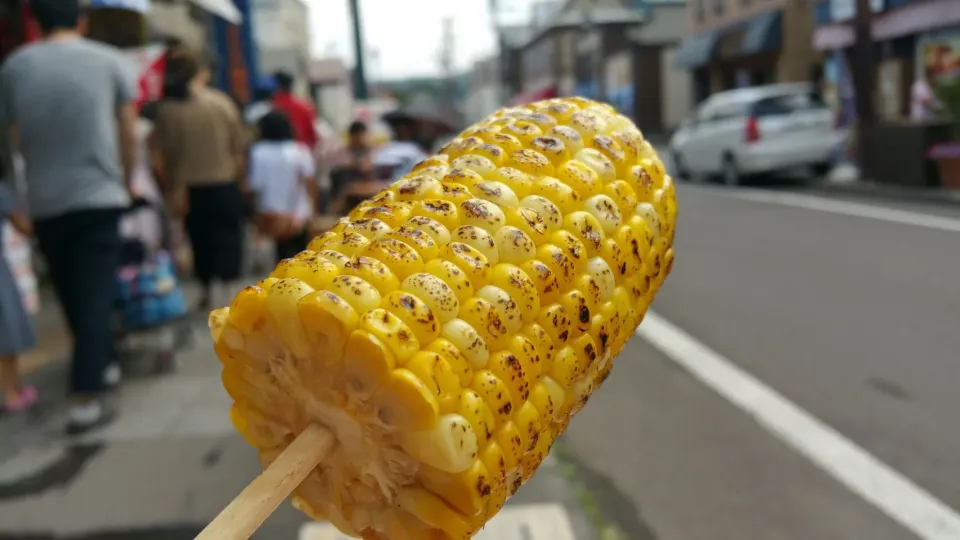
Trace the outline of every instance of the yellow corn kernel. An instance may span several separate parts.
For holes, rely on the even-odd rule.
[[[348,387],[359,398],[366,399],[375,393],[389,377],[396,364],[395,356],[388,346],[370,332],[363,330],[355,330],[350,334],[345,347],[343,367]]]
[[[435,395],[440,408],[440,412],[443,413],[455,411],[458,404],[459,395],[462,388],[458,374],[444,356],[437,352],[422,350],[412,357],[404,367],[413,373],[431,389]]]
[[[447,244],[450,240],[450,230],[438,221],[427,216],[415,215],[406,222],[404,226],[419,230],[429,235],[438,246]]]
[[[551,136],[541,136],[532,140],[530,144],[534,149],[543,155],[555,166],[559,165],[567,161],[570,156],[565,144],[561,139]]]
[[[547,198],[539,195],[531,195],[524,198],[520,203],[522,207],[534,210],[539,218],[543,221],[544,225],[549,232],[558,229],[562,223],[562,214],[559,207]]]
[[[298,324],[299,319],[297,311],[297,306],[300,300],[314,291],[302,281],[295,279],[282,279],[274,283],[267,292],[265,300],[265,306],[270,316],[274,329],[296,358],[307,358],[311,356],[310,349],[302,325]]]
[[[421,200],[428,197],[435,196],[441,189],[439,180],[425,175],[417,175],[404,178],[397,182],[396,189],[399,200],[406,201],[412,201]]]
[[[419,202],[415,207],[413,211],[413,217],[423,217],[431,219],[442,225],[445,229],[455,228],[459,223],[459,219],[457,207],[458,203],[451,200],[439,199],[426,199]]]
[[[326,288],[335,277],[340,273],[336,265],[324,259],[317,257],[306,259],[288,259],[280,262],[270,276],[278,279],[287,278],[299,279],[312,288],[317,290]]]
[[[474,289],[467,273],[460,269],[458,265],[448,260],[435,259],[426,264],[425,273],[434,276],[441,280],[451,288],[459,301],[463,302],[473,297]]]
[[[438,495],[449,504],[469,518],[473,518],[482,512],[486,505],[486,500],[492,492],[492,479],[482,460],[476,459],[468,469],[462,472],[453,474],[428,466],[421,466],[418,472],[418,478],[423,486],[429,491]]]
[[[518,410],[529,398],[530,384],[525,368],[521,363],[519,358],[510,351],[506,350],[495,353],[490,359],[489,368],[490,372],[502,382],[508,389],[514,411]]]
[[[460,309],[460,303],[453,289],[440,278],[428,273],[418,273],[407,277],[400,286],[402,290],[415,296],[426,304],[441,324],[448,322],[456,317]],[[422,344],[429,341],[421,340]]]
[[[480,174],[468,168],[453,168],[443,179],[444,185],[453,185],[462,186],[468,190],[476,184],[480,182],[484,181],[484,177]]]
[[[531,193],[533,189],[533,179],[527,174],[519,170],[508,167],[500,167],[489,176],[490,180],[500,182],[510,188],[518,198],[525,197]]]
[[[545,198],[558,207],[563,214],[575,211],[582,207],[582,199],[580,194],[569,185],[556,178],[545,176],[535,182],[533,188],[533,194],[541,196]]]
[[[381,300],[381,296],[378,290],[372,285],[360,277],[347,275],[342,275],[333,279],[328,290],[346,301],[359,313],[365,313],[379,306]]]
[[[459,415],[466,419],[470,424],[480,446],[484,446],[492,438],[496,424],[496,420],[493,412],[488,404],[480,396],[477,392],[471,389],[464,389],[460,395]]]
[[[506,221],[506,226],[501,229],[497,234],[503,234],[501,231],[506,228],[513,230],[518,230],[525,234],[533,243],[535,246],[547,242],[548,229],[545,223],[534,210],[527,208],[507,208],[504,213]]]
[[[436,243],[430,235],[418,229],[402,226],[396,230],[386,234],[383,237],[397,240],[405,243],[415,249],[423,260],[427,261],[435,259],[438,253],[439,249]]]
[[[298,314],[301,322],[310,348],[318,358],[326,363],[336,364],[340,362],[347,338],[356,327],[359,321],[359,316],[356,310],[346,301],[332,292],[323,290],[315,292],[301,299],[298,305]]]
[[[337,251],[331,250],[323,250],[317,253],[322,258],[335,265],[341,272],[348,271],[352,258]]]
[[[378,308],[367,312],[361,316],[360,327],[375,336],[386,345],[401,363],[412,357],[420,348],[416,336],[408,326],[396,315],[382,308]]]
[[[519,264],[531,259],[536,255],[536,246],[534,240],[526,233],[521,229],[511,226],[505,226],[496,231],[495,238],[500,261],[506,263]]]
[[[425,350],[429,352],[435,352],[441,355],[451,367],[453,371],[458,377],[459,381],[462,386],[468,386],[473,376],[473,368],[470,362],[451,341],[445,338],[439,338],[428,345]]]
[[[470,246],[482,254],[486,260],[490,265],[496,264],[499,259],[499,255],[497,243],[493,235],[483,228],[473,225],[465,225],[454,230],[451,235],[451,242],[459,242]]]
[[[349,266],[349,271],[375,288],[381,296],[399,288],[400,283],[397,277],[388,266],[376,259],[369,257],[362,256],[358,257],[354,257]]]
[[[517,207],[519,204],[519,200],[515,192],[504,183],[493,181],[481,181],[468,188],[475,197],[491,202],[503,209]]]
[[[497,166],[492,160],[487,157],[475,154],[466,154],[454,159],[451,163],[451,167],[455,169],[462,169],[471,171],[476,173],[482,177],[486,177],[496,170]],[[481,148],[484,145],[479,145],[477,149]]]
[[[474,327],[462,319],[455,319],[443,325],[442,332],[443,336],[460,351],[463,356],[467,359],[474,368],[480,368],[485,367],[489,359],[490,352],[486,342]]]
[[[554,234],[570,234],[582,243],[588,254],[593,255],[598,254],[605,236],[604,231],[599,222],[594,216],[587,212],[583,211],[579,211],[568,214],[564,217],[564,230],[558,231]]]
[[[414,373],[406,369],[393,369],[371,400],[373,406],[379,420],[389,427],[405,430],[413,430],[417,431],[431,428],[436,424],[439,416],[439,405],[435,396],[423,381],[418,378]]]
[[[412,330],[419,343],[428,343],[439,337],[440,330],[438,321],[428,305],[415,295],[401,291],[394,291],[385,297],[382,303],[383,307],[399,318],[406,326]]]
[[[411,215],[413,208],[412,203],[402,202],[385,202],[366,210],[363,215],[363,218],[371,219],[375,218],[383,221],[393,228],[399,227]]]
[[[370,243],[362,253],[362,255],[378,259],[389,267],[400,280],[404,279],[411,274],[422,271],[424,262],[416,250],[407,243],[399,240],[388,238],[381,238]]]
[[[523,324],[521,311],[517,303],[506,291],[492,285],[486,285],[477,291],[477,299],[483,299],[495,308],[507,332],[492,336],[497,342],[506,337],[507,333],[519,331]]]
[[[453,263],[466,274],[467,279],[475,286],[485,284],[489,276],[490,266],[487,258],[481,252],[467,244],[455,241],[452,241],[443,249],[441,257],[445,260]]]

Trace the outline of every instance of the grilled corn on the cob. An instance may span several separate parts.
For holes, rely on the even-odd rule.
[[[311,242],[308,250],[279,264],[270,277],[239,293],[230,306],[210,314],[216,350],[223,363],[223,383],[234,400],[231,416],[236,427],[269,464],[309,423],[319,422],[337,436],[337,448],[296,491],[294,503],[313,518],[332,521],[342,532],[367,539],[469,539],[535,471],[572,417],[610,373],[612,360],[632,334],[672,265],[676,204],[673,184],[649,143],[629,120],[603,104],[570,97],[502,111],[471,128],[396,184],[360,205],[331,230]]]

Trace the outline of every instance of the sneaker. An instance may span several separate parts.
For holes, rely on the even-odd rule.
[[[119,363],[110,363],[106,369],[105,369],[103,377],[105,385],[110,388],[116,388],[120,383],[122,379],[122,372]]]
[[[69,435],[81,435],[107,425],[116,417],[115,412],[104,407],[103,403],[97,400],[81,404],[75,404],[71,406],[65,432]]]

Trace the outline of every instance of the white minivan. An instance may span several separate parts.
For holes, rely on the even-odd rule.
[[[845,133],[835,127],[834,115],[810,83],[788,83],[737,89],[714,94],[702,103],[691,117],[684,121],[671,139],[669,148],[677,175],[681,177],[720,177],[726,184],[738,185],[747,177],[811,167],[818,176],[829,171],[833,157],[845,138]]]

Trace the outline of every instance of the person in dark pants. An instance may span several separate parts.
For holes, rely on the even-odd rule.
[[[203,287],[199,308],[205,311],[213,305],[212,286],[217,281],[227,289],[217,302],[227,302],[241,274],[244,241],[243,228],[245,208],[241,180],[244,176],[246,137],[239,111],[226,94],[206,86],[206,77],[197,56],[190,50],[182,47],[169,52],[166,63],[164,97],[159,104],[150,143],[154,166],[171,213],[182,217],[193,251],[194,272]]]
[[[81,433],[102,425],[112,417],[99,397],[106,388],[105,374],[110,367],[116,368],[110,315],[115,297],[115,272],[120,262],[121,244],[118,227],[122,211],[130,205],[133,171],[137,160],[136,111],[133,102],[136,86],[125,59],[117,49],[82,38],[85,25],[79,0],[33,0],[31,4],[44,39],[21,48],[6,61],[0,73],[0,127],[9,130],[11,143],[18,145],[25,162],[29,213],[35,222],[35,233],[74,340],[71,385],[73,400],[67,426],[68,433]]]
[[[307,146],[296,141],[293,128],[285,113],[273,111],[264,115],[258,123],[260,139],[250,150],[250,186],[256,198],[257,225],[261,232],[275,240],[277,261],[291,258],[307,247],[307,229],[315,207],[316,188],[314,158]]]

